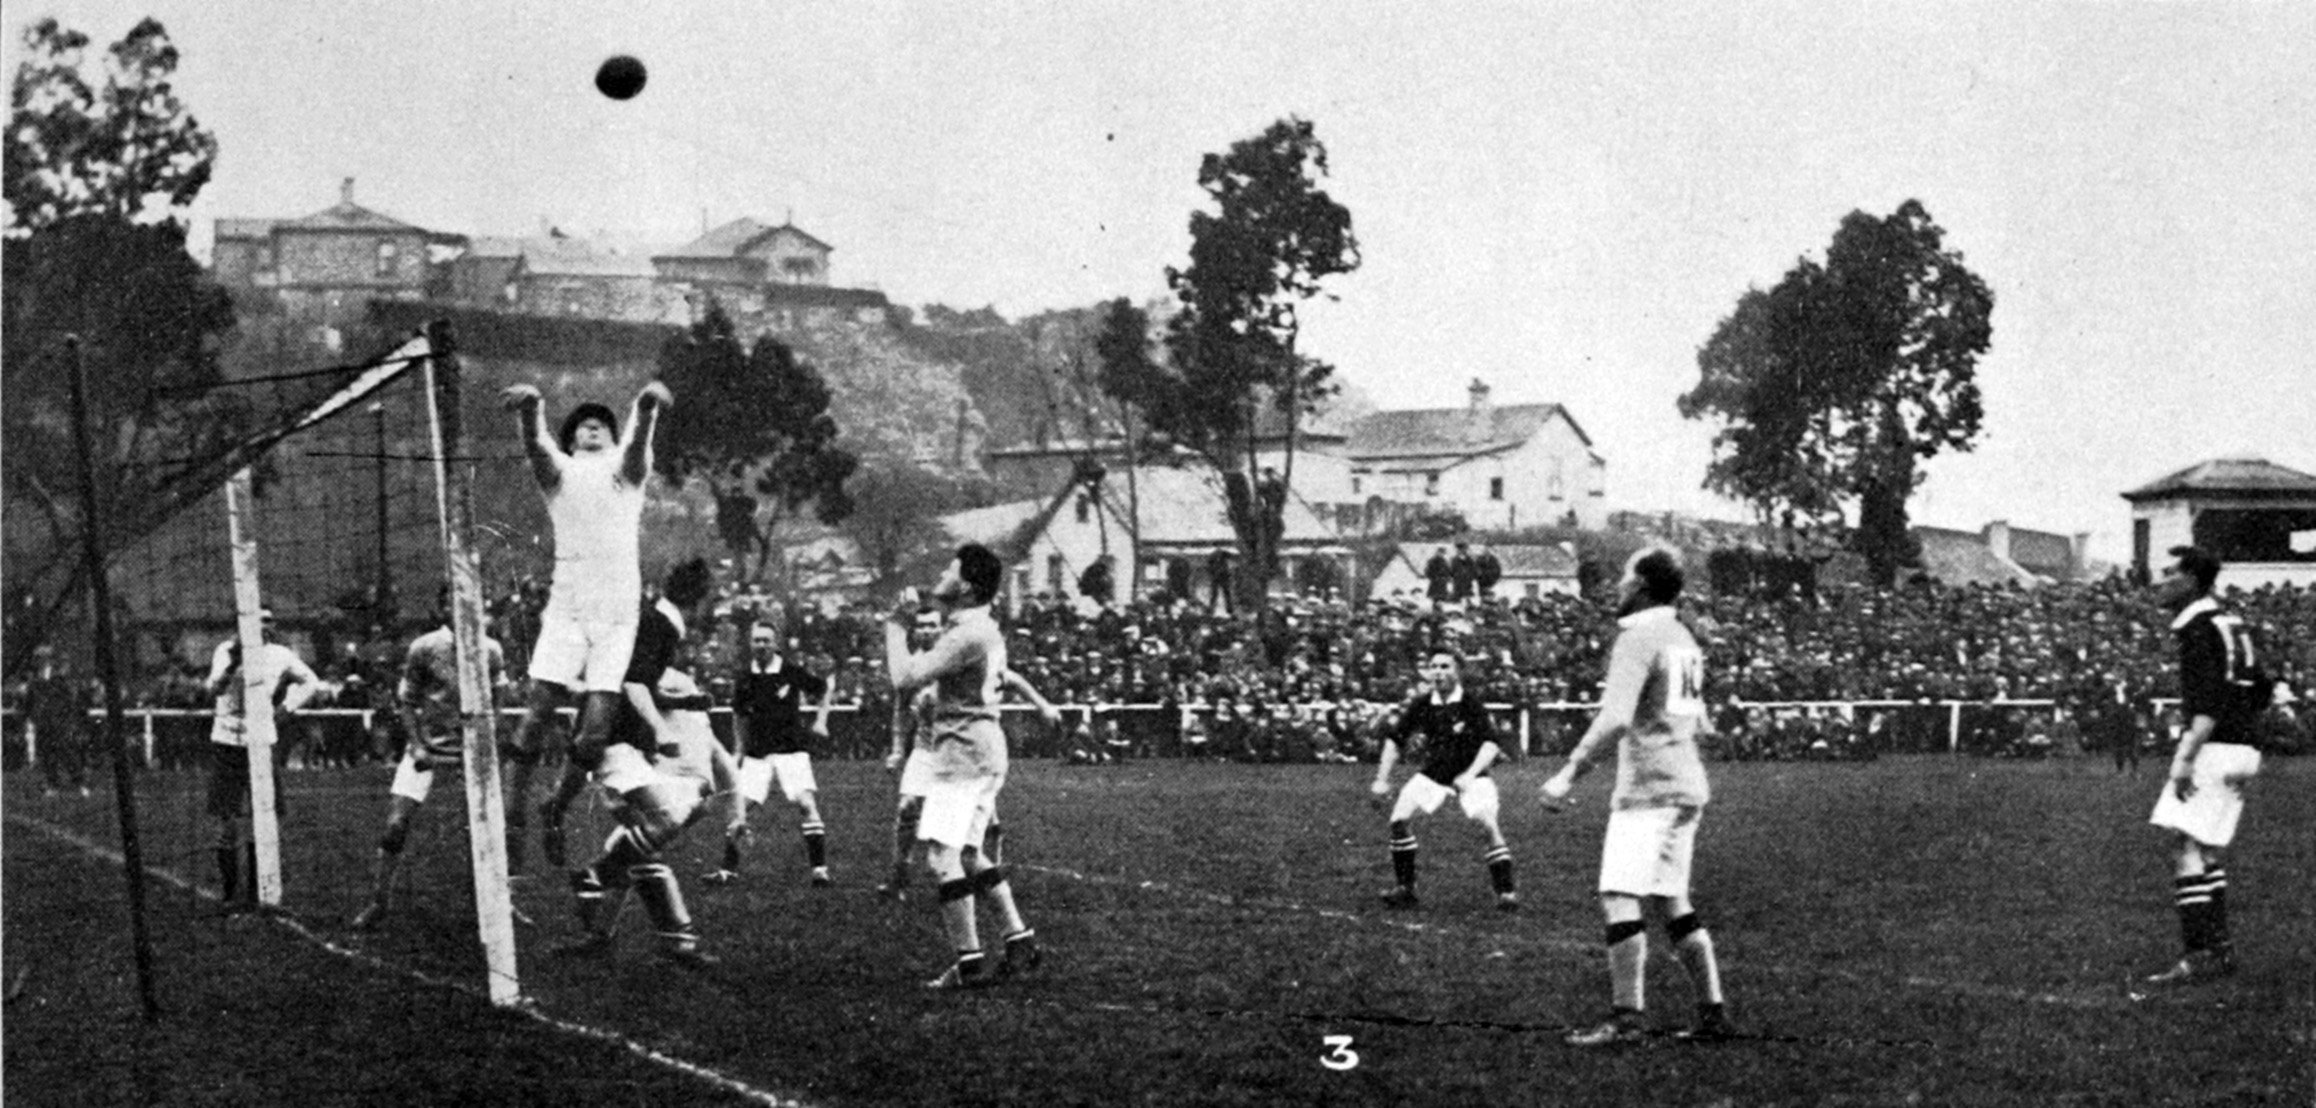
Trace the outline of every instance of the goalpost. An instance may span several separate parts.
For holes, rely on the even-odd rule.
[[[461,373],[448,326],[439,322],[270,435],[247,459],[252,462],[283,440],[349,410],[416,369],[438,543],[442,556],[440,580],[446,583],[458,678],[457,691],[473,886],[490,1000],[504,1007],[521,1001],[496,745],[495,713],[485,651],[486,617],[480,562],[473,538],[472,466],[459,464],[463,435]],[[276,817],[275,753],[281,740],[264,672],[244,665],[242,699],[251,790],[251,838],[256,857],[254,880],[259,904],[279,908],[283,899],[281,832]],[[265,640],[259,612],[267,606],[260,567],[261,529],[253,520],[254,482],[246,463],[226,481],[225,497],[237,636],[244,658],[254,658]],[[379,585],[372,596],[381,609],[388,608],[385,505],[379,504]],[[379,495],[384,496],[385,433],[381,414],[378,445]]]

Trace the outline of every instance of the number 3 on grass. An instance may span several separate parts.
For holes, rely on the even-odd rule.
[[[1322,1042],[1330,1049],[1321,1057],[1321,1064],[1330,1070],[1345,1071],[1356,1068],[1360,1062],[1359,1054],[1349,1048],[1353,1041],[1353,1037],[1348,1035],[1327,1035],[1322,1037]]]

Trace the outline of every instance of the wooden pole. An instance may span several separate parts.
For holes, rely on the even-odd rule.
[[[250,472],[245,468],[234,475],[225,488],[240,648],[241,711],[250,779],[251,836],[256,858],[257,899],[261,906],[279,907],[282,895],[277,797],[273,755],[277,740],[272,694],[281,675],[258,661],[265,646],[261,614],[263,609],[256,540],[248,516],[254,496]]]
[[[144,870],[134,785],[125,748],[124,713],[116,656],[111,598],[99,522],[107,517],[99,505],[89,434],[85,374],[78,335],[66,337],[70,362],[74,436],[81,489],[82,532],[85,574],[89,582],[95,641],[94,658],[105,697],[105,733],[113,775],[127,889],[135,970],[142,1018],[149,1023],[159,1016],[153,969],[153,957],[144,898]]]

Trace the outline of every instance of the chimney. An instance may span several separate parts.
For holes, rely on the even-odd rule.
[[[354,205],[354,190],[355,178],[350,176],[342,179],[341,192],[341,203],[347,205]]]
[[[1468,387],[1469,401],[1467,409],[1466,429],[1466,440],[1472,442],[1484,442],[1491,438],[1493,433],[1493,414],[1490,399],[1491,388],[1483,381],[1475,376]]]
[[[1986,545],[1997,555],[2007,559],[2011,557],[2011,533],[2009,524],[2004,519],[1987,523],[1984,533]]]

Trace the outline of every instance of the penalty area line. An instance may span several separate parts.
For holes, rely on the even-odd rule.
[[[389,962],[368,953],[334,941],[291,916],[277,911],[264,911],[255,914],[328,953],[389,976],[399,976],[426,986],[459,993],[496,1010],[517,1013],[539,1024],[565,1034],[617,1047],[630,1055],[771,1108],[814,1108],[807,1102],[767,1090],[701,1064],[677,1057],[613,1030],[597,1027],[550,1014],[528,997],[511,1006],[492,1005],[486,992],[477,986]],[[53,823],[8,813],[6,823],[53,838],[89,856],[119,867],[127,862],[121,852]],[[219,896],[180,873],[148,866],[145,876],[214,902]]]

